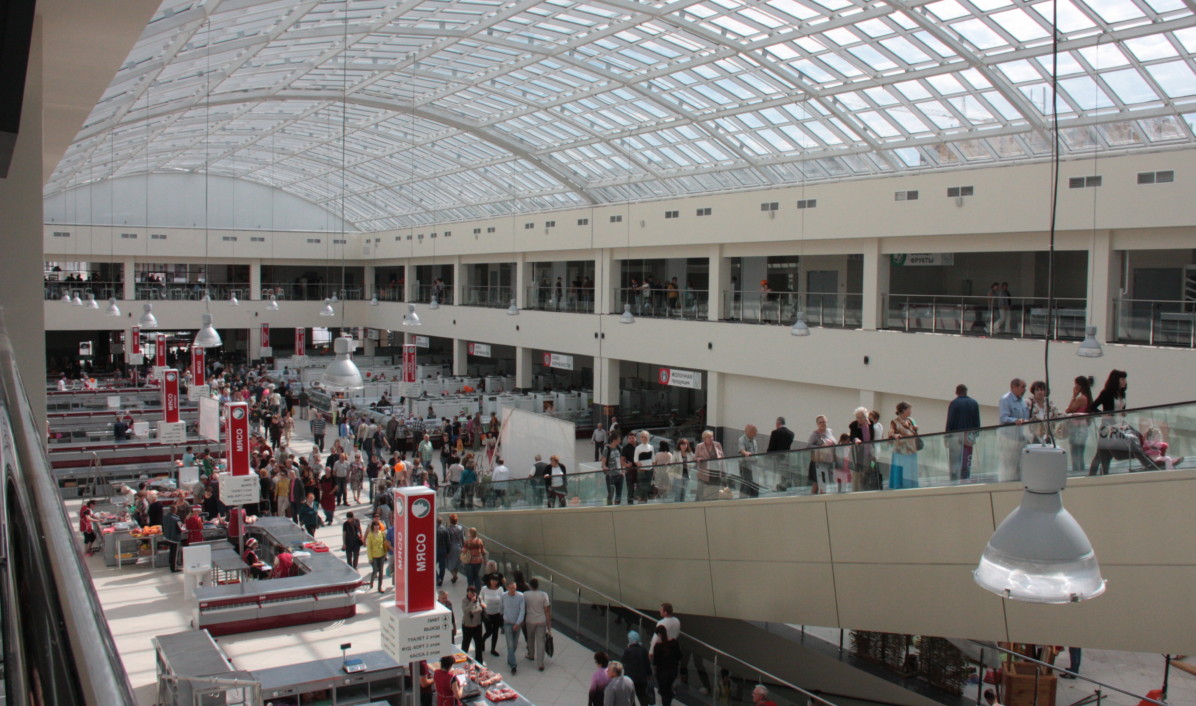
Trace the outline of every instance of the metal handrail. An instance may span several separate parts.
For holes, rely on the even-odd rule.
[[[71,525],[52,478],[41,434],[22,384],[15,357],[0,308],[0,407],[4,408],[4,420],[11,428],[11,443],[4,444],[13,457],[3,468],[4,515],[3,544],[5,559],[2,569],[5,606],[5,657],[9,694],[30,701],[36,689],[46,703],[112,705],[137,703],[87,569],[82,560]]]
[[[984,650],[993,649],[1005,654],[1017,657],[1019,661],[1024,661],[1036,664],[1057,672],[1071,674],[1078,679],[1094,684],[1104,689],[1108,689],[1131,697],[1145,703],[1155,704],[1159,706],[1168,706],[1168,702],[1158,700],[1134,693],[1083,675],[1025,655],[1003,647],[995,643],[975,640],[969,641]]]
[[[488,545],[495,545],[504,551],[543,568],[551,573],[553,584],[558,576],[571,582],[581,589],[600,598],[610,606],[616,606],[654,624],[657,619],[570,576],[549,567],[543,563],[516,550],[486,535],[481,535]],[[811,691],[795,685],[786,680],[747,662],[682,631],[680,635],[684,636],[690,641],[715,654],[745,666],[760,676],[762,680],[766,677],[777,685],[791,689],[815,700],[814,703],[823,704],[827,706],[837,706],[828,700]]]

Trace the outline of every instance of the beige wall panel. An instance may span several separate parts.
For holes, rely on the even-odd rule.
[[[748,503],[711,503],[706,506],[707,532],[711,561],[775,562],[779,567],[784,562],[830,562],[830,544],[827,530],[826,503],[815,501],[808,502],[757,500]]]
[[[1168,473],[1152,473],[1069,482],[1069,488],[1063,493],[1064,505],[1084,528],[1102,564],[1152,565],[1196,565],[1196,521],[1193,514],[1196,509],[1196,470]]]
[[[917,633],[936,636],[999,640],[1004,638],[1005,626],[1001,600],[974,584],[971,573],[979,558],[978,550],[974,559],[966,564],[855,564],[837,563],[834,568],[840,623],[843,627],[890,632]]]
[[[532,574],[539,576],[554,576],[558,589],[567,590],[577,582],[618,600],[620,592],[618,559],[599,557],[584,557],[547,554],[537,558],[548,568],[538,567]],[[583,595],[587,600],[591,597]]]
[[[989,494],[985,492],[927,490],[914,493],[874,493],[865,498],[843,497],[842,501],[826,503],[835,562],[884,564],[898,561],[919,565],[935,563],[975,563],[993,531]]]
[[[605,509],[573,509],[568,510],[531,511],[512,513],[519,515],[531,514],[540,515],[545,547],[544,551],[559,555],[583,557],[616,557],[615,514]]]
[[[1196,654],[1196,621],[1193,617],[1196,604],[1196,566],[1149,566],[1135,567],[1101,565],[1102,573],[1108,581],[1108,588],[1102,596],[1075,605],[1051,606],[1008,601],[1007,610],[1011,640],[1041,643],[1066,644],[1088,647],[1157,653]]]
[[[777,561],[712,561],[711,568],[715,609],[719,616],[751,620],[816,625],[836,625],[838,621],[835,599],[833,570],[830,564]]]
[[[678,613],[714,614],[714,605],[711,587],[711,573],[710,562],[702,560],[684,560],[662,557],[653,559],[621,558],[617,562],[622,588],[621,598],[626,603],[635,607],[653,609],[663,601],[672,602]]]
[[[478,519],[484,522],[484,527],[478,527],[479,532],[524,554],[535,557],[543,553],[545,549],[541,524],[541,517],[539,513],[514,512],[506,513],[490,513]],[[462,519],[463,524],[473,520],[473,515],[467,514]]]
[[[673,559],[688,559],[705,560],[709,558],[705,509],[701,507],[688,507],[684,504],[671,504],[663,506],[644,506],[618,511],[617,520],[613,522],[617,549],[619,558],[644,558],[667,557]],[[609,515],[614,516],[614,511],[609,511]]]

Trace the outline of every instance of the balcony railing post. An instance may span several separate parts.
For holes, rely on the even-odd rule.
[[[1150,319],[1149,332],[1149,342],[1151,346],[1156,345],[1156,304],[1152,302],[1150,306],[1150,311],[1149,315]]]

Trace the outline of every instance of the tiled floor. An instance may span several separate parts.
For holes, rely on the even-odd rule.
[[[116,643],[140,704],[149,705],[155,703],[157,675],[151,637],[190,629],[190,608],[184,603],[182,576],[143,565],[119,569],[106,567],[98,555],[86,560]],[[359,593],[357,615],[352,619],[222,637],[218,640],[238,668],[253,669],[339,657],[341,643],[352,642],[353,651],[381,649],[378,610],[381,601],[393,595],[374,592]],[[511,686],[537,705],[572,704],[583,702],[594,667],[590,652],[557,632],[555,636],[556,656],[547,660],[545,672],[538,672],[533,663],[521,659],[518,674],[507,674],[504,642],[500,637],[498,650],[502,656],[492,660]],[[317,530],[317,537],[335,548],[340,546],[340,525],[345,509],[338,508],[334,524]],[[463,578],[454,585],[444,582],[457,612],[466,586]],[[311,449],[310,437],[298,439],[294,446],[297,452],[306,453]],[[77,517],[79,501],[67,502],[71,518]],[[367,508],[363,505],[351,508],[360,518]],[[369,573],[363,562],[361,568],[364,576]],[[299,422],[302,432],[306,432],[306,423]]]

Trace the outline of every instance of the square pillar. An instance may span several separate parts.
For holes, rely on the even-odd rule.
[[[620,361],[616,359],[596,357],[594,361],[594,404],[604,406],[618,406],[620,402],[620,394],[619,379]]]
[[[454,258],[451,264],[452,270],[452,280],[451,293],[451,303],[458,306],[462,301],[462,293],[463,289],[462,280],[462,273],[463,269],[459,258]]]
[[[518,307],[522,310],[526,305],[527,298],[526,296],[527,290],[530,284],[527,280],[531,269],[526,261],[523,253],[521,252],[516,257],[514,265],[514,273],[512,281],[513,296]]]
[[[863,258],[861,327],[865,330],[876,330],[884,326],[885,318],[884,295],[888,293],[890,272],[888,256],[882,253],[880,246],[881,242],[879,237],[858,241],[862,247]]]
[[[363,268],[363,296],[367,301],[377,292],[376,273],[374,265],[365,265]]]
[[[246,299],[252,301],[261,300],[262,281],[261,280],[261,260],[251,260],[249,263],[249,292]]]
[[[521,389],[531,389],[533,380],[534,348],[519,346],[516,349],[516,355],[515,386]]]
[[[1113,298],[1123,296],[1120,291],[1122,259],[1125,254],[1112,250],[1113,233],[1109,230],[1096,230],[1092,248],[1088,253],[1087,323],[1098,327],[1097,338],[1101,343],[1117,339],[1117,333],[1112,330],[1114,319]]]
[[[136,292],[135,271],[134,258],[131,257],[121,258],[122,274],[122,286],[123,290],[121,298],[126,301],[132,301],[136,299]]]
[[[453,375],[458,377],[468,375],[467,367],[468,365],[468,354],[467,341],[463,339],[454,339],[452,346],[453,355],[452,366],[452,371]]]
[[[711,321],[718,321],[726,318],[724,294],[730,287],[730,270],[729,263],[722,257],[721,246],[715,245],[709,247],[707,254],[709,265],[709,285],[707,311],[707,319]]]
[[[613,249],[601,249],[596,259],[595,284],[596,298],[596,313],[601,314],[621,313],[622,306],[615,307],[617,303],[614,289],[620,280],[617,270],[619,263],[615,258]],[[618,399],[612,402],[598,404],[618,404]]]

